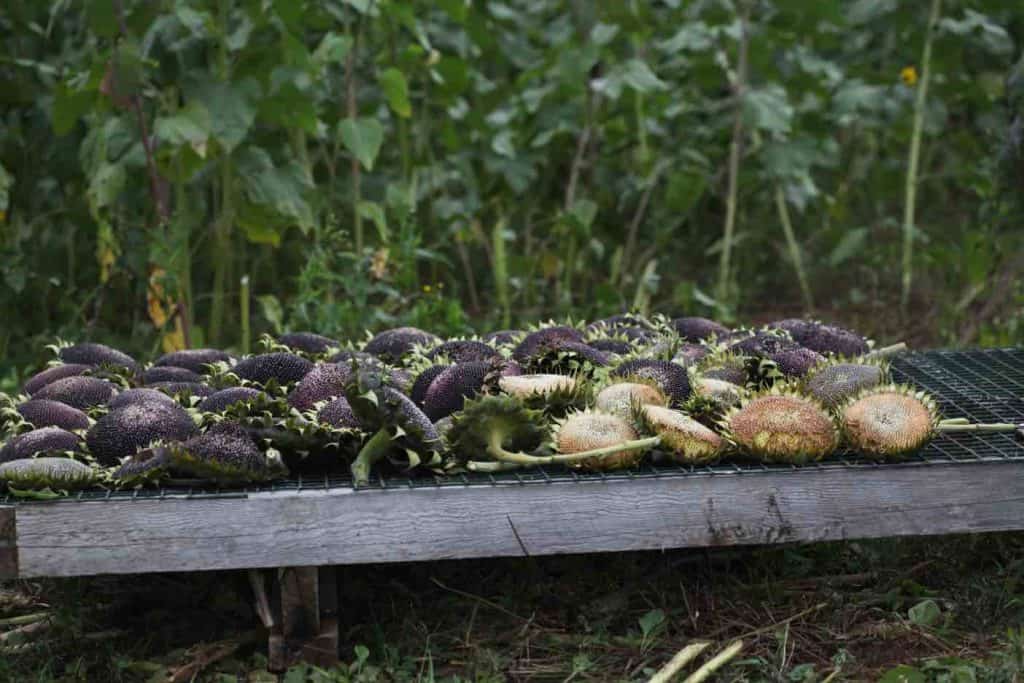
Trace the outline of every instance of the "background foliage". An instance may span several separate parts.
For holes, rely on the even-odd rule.
[[[367,329],[406,323],[454,334],[552,316],[594,317],[630,307],[728,318],[808,312],[864,327],[867,332],[941,343],[1010,343],[1021,338],[1024,97],[1024,10],[1000,0],[805,2],[798,0],[557,1],[243,0],[61,0],[3,3],[0,14],[0,212],[3,323],[0,344],[9,383],[17,368],[39,364],[52,337],[103,339],[141,353],[191,343],[245,347],[251,335],[289,327],[348,337]],[[253,330],[240,332],[240,311],[253,300]],[[916,145],[920,170],[907,172]]]

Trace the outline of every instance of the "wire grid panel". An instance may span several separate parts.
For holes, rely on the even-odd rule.
[[[848,451],[840,452],[822,461],[800,465],[772,465],[736,458],[708,466],[684,466],[656,460],[634,469],[610,472],[579,472],[558,467],[543,467],[501,474],[470,473],[442,476],[425,472],[412,475],[392,474],[378,476],[361,490],[397,490],[415,488],[545,484],[560,481],[591,481],[678,477],[724,476],[789,470],[896,467],[922,467],[935,463],[1024,461],[1024,442],[1014,433],[952,433],[939,436],[919,451],[899,462],[882,463]],[[894,381],[911,384],[927,391],[936,399],[945,418],[965,417],[973,422],[1008,422],[1024,425],[1024,348],[959,351],[926,351],[903,354],[893,361],[892,372]],[[258,491],[320,491],[353,486],[348,476],[325,475],[282,480],[271,484],[240,489],[164,488],[127,491],[85,491],[75,494],[74,499],[85,501],[106,500],[214,497],[223,498],[243,497]],[[0,503],[14,503],[19,501],[0,498]]]

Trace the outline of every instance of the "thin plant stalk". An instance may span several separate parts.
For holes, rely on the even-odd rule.
[[[661,438],[656,436],[627,441],[609,446],[585,451],[547,456],[536,456],[523,453],[507,451],[501,446],[501,434],[492,434],[488,443],[488,453],[499,462],[535,466],[551,464],[567,464],[578,463],[593,458],[625,451],[643,450],[655,447],[661,443]]]
[[[720,306],[726,307],[731,302],[731,255],[734,239],[736,217],[738,206],[738,180],[744,135],[743,114],[743,103],[747,82],[749,39],[749,6],[744,2],[740,18],[741,31],[738,61],[734,91],[736,98],[736,104],[728,164],[728,184],[726,204],[726,211],[719,267],[719,279],[716,296]]]
[[[927,91],[930,79],[932,46],[935,28],[941,11],[942,0],[932,0],[921,61],[921,73],[915,98],[911,140],[906,171],[903,228],[901,310],[906,314],[911,292],[913,276],[913,252],[916,215],[916,200],[920,151]]]
[[[505,223],[504,218],[500,218],[495,224],[492,233],[493,272],[496,294],[502,313],[502,328],[510,328],[511,320],[511,315],[508,282],[508,267],[504,233]]]
[[[899,342],[894,344],[872,350],[862,356],[865,359],[876,359],[887,358],[907,350],[909,346],[904,342]]]
[[[1024,425],[1013,424],[1009,423],[980,423],[964,424],[960,422],[950,422],[942,422],[936,427],[936,431],[941,433],[958,432],[973,432],[992,433],[1011,432],[1024,429]]]
[[[229,151],[225,150],[221,159],[219,183],[220,194],[219,215],[214,224],[215,237],[214,252],[215,256],[214,273],[214,283],[211,307],[209,330],[209,341],[215,344],[220,342],[224,322],[226,291],[230,250],[231,234],[234,218],[233,185],[233,162]],[[218,33],[217,54],[219,78],[226,83],[230,78],[227,41],[230,4],[225,0],[220,0],[218,13],[219,29]]]
[[[810,312],[814,307],[813,297],[807,276],[803,265],[800,247],[796,239],[782,186],[777,185],[775,189],[775,202],[786,240],[791,260],[796,273],[803,297],[805,311]]]
[[[364,230],[359,205],[361,201],[361,171],[359,159],[353,153],[350,166],[353,221],[356,253],[362,255],[364,247]],[[356,87],[355,62],[360,37],[359,24],[357,20],[357,26],[347,58],[345,71],[346,91],[347,115],[354,122],[358,116],[358,110],[356,94]],[[346,23],[346,33],[351,35],[351,30]]]
[[[679,672],[689,663],[698,657],[706,648],[710,646],[709,642],[700,641],[688,644],[673,657],[663,668],[658,671],[649,679],[648,683],[671,683]]]
[[[731,644],[726,648],[710,660],[709,660],[695,672],[691,676],[687,677],[683,683],[700,683],[706,680],[716,671],[732,659],[738,655],[743,648],[744,644],[742,640],[738,640]]]
[[[240,308],[241,338],[240,343],[242,354],[249,354],[251,347],[250,304],[250,279],[247,274],[240,279]]]

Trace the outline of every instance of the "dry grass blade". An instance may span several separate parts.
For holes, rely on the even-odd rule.
[[[661,669],[650,678],[648,683],[667,683],[685,666],[690,662],[698,657],[706,648],[710,646],[710,642],[698,642],[689,644],[682,649]]]
[[[234,654],[244,642],[254,639],[254,634],[250,634],[240,639],[233,639],[198,647],[191,653],[192,659],[187,663],[171,671],[168,679],[169,683],[185,683],[196,679],[199,674],[213,664]]]
[[[743,648],[744,644],[742,640],[737,640],[730,645],[724,650],[703,665],[689,677],[685,679],[684,683],[699,683],[708,679],[710,675],[726,664],[729,661],[739,654]]]

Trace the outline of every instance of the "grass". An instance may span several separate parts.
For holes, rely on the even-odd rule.
[[[739,637],[745,649],[714,679],[725,681],[1018,681],[1024,672],[1024,636],[1016,630],[1024,617],[1024,534],[995,534],[928,539],[835,543],[807,546],[341,567],[343,666],[329,672],[296,667],[284,681],[644,681],[695,638],[714,642],[688,672]],[[257,630],[245,575],[231,572],[15,582],[0,586],[0,681],[155,681],[160,680],[273,681],[265,671],[265,635]]]

